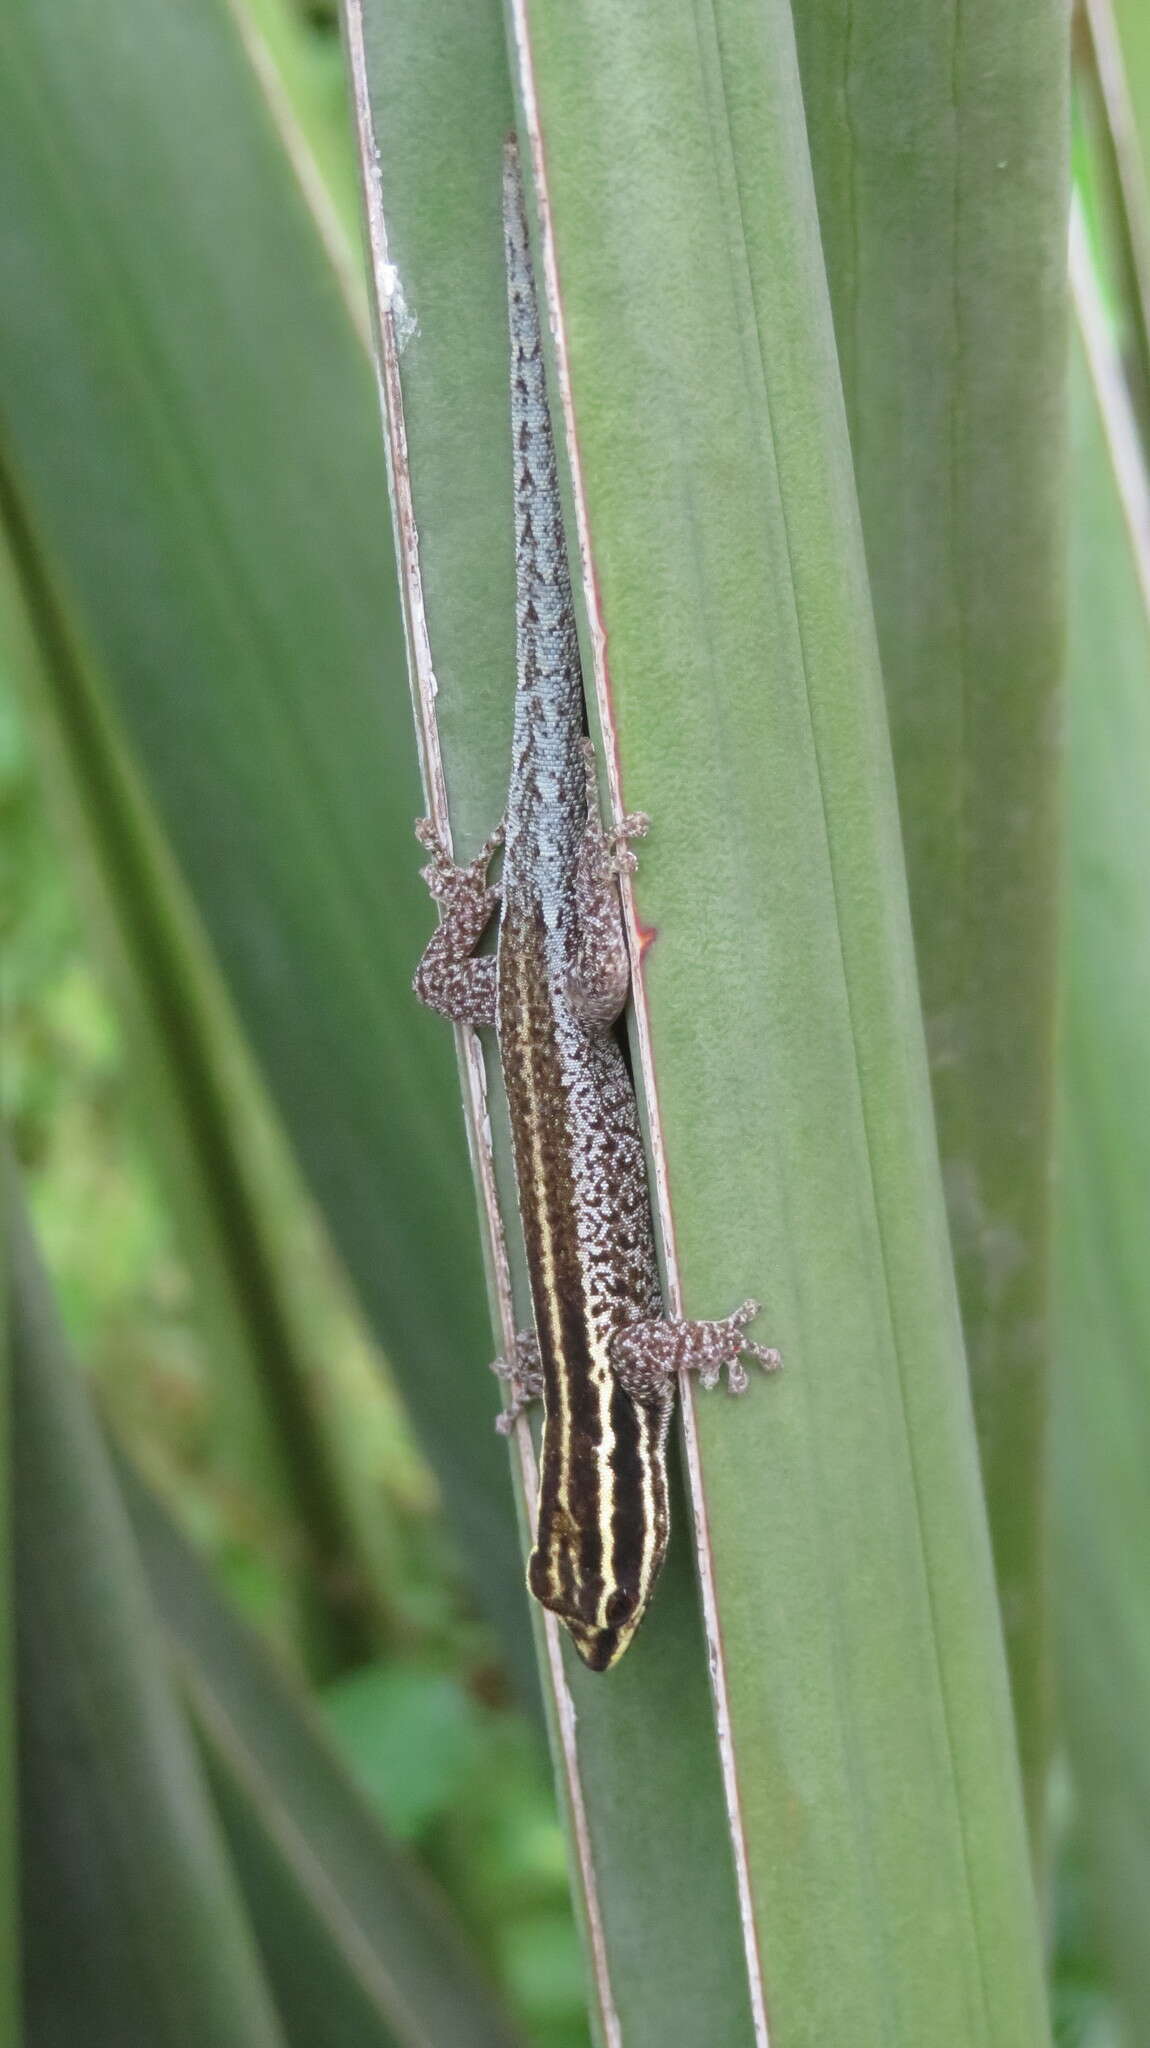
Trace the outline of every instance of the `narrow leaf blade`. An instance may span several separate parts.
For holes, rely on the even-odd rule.
[[[233,1876],[225,1858],[190,1736],[172,1691],[137,1559],[95,1422],[64,1344],[27,1231],[13,1209],[14,1413],[14,1549],[17,1590],[25,2024],[30,2038],[51,2048],[82,2040],[98,2048],[135,2040],[173,2048],[277,2048],[282,2039]]]
[[[1051,1179],[1058,869],[1060,691],[1064,644],[1065,346],[1064,265],[1068,143],[1066,10],[1055,0],[978,0],[959,9],[911,0],[865,0],[861,7],[797,0],[795,16],[815,179],[886,689],[939,1140],[1036,1863],[1040,1864],[1050,1737],[1047,1505]]]
[[[1137,2041],[1150,2023],[1150,1979],[1143,1936],[1150,1905],[1150,1777],[1142,1738],[1150,1708],[1150,1609],[1142,1564],[1150,1534],[1145,1475],[1150,1439],[1150,1301],[1143,1238],[1150,1159],[1150,1076],[1147,1071],[1146,1020],[1150,983],[1150,842],[1145,797],[1150,755],[1150,488],[1118,362],[1080,235],[1074,254],[1079,336],[1073,359],[1074,498],[1068,756],[1067,910],[1063,960],[1065,992],[1059,1228],[1059,1350],[1054,1445],[1062,1696],[1069,1753],[1092,1870],[1097,1921],[1129,2041]]]
[[[239,1876],[290,2042],[308,2048],[365,2048],[378,2041],[436,2044],[436,2048],[512,2048],[514,2033],[439,1896],[388,1838],[353,1786],[316,1715],[282,1677],[247,1629],[229,1612],[199,1563],[157,1503],[126,1468],[121,1472],[123,1490],[156,1608],[168,1632]]]
[[[507,318],[499,208],[503,145],[514,115],[498,4],[457,0],[428,34],[425,10],[404,0],[373,0],[347,9],[381,316],[385,381],[419,709],[430,793],[438,797],[441,762],[456,849],[474,851],[506,804],[515,663]],[[590,1674],[536,1623],[551,1714],[557,1775],[569,1818],[574,1892],[584,1922],[593,2014],[605,2042],[754,2041],[751,2001],[740,1961],[739,1915],[681,1491],[674,1504],[680,1532],[660,1585],[657,1609],[618,1669],[605,1680]],[[493,1059],[482,1082],[466,1058],[484,1193],[488,1116],[508,1243],[496,1223],[491,1264],[502,1346],[528,1313],[504,1106]],[[526,1446],[521,1469],[525,1523],[533,1507],[534,1463]],[[515,1311],[507,1292],[504,1252],[514,1268]]]

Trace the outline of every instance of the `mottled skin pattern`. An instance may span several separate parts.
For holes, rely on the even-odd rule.
[[[504,174],[516,511],[518,678],[507,820],[471,864],[457,869],[426,822],[416,829],[431,858],[423,872],[444,916],[420,963],[414,986],[424,1002],[458,1020],[496,1028],[510,1112],[536,1331],[518,1337],[515,1360],[495,1366],[512,1390],[504,1429],[528,1400],[542,1393],[544,1414],[536,1536],[527,1575],[534,1596],[563,1619],[584,1662],[599,1671],[618,1661],[643,1616],[665,1555],[668,1533],[665,1445],[679,1371],[695,1369],[712,1386],[726,1366],[733,1392],[746,1387],[743,1351],[774,1368],[779,1355],[746,1339],[753,1301],[718,1322],[676,1322],[663,1312],[637,1103],[614,1027],[629,993],[629,967],[618,894],[618,874],[635,863],[627,842],[647,829],[645,818],[630,817],[608,834],[600,821],[593,754],[584,733],[583,691],[520,174],[514,143],[508,143]],[[499,909],[497,953],[476,958],[475,949]],[[487,885],[487,868],[500,842],[505,847],[501,888]]]

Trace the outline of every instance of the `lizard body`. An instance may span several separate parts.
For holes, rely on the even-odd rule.
[[[505,823],[468,867],[456,867],[425,821],[417,830],[432,859],[423,873],[445,914],[420,963],[414,986],[421,999],[458,1020],[496,1028],[508,1103],[536,1330],[518,1338],[515,1362],[497,1365],[514,1393],[502,1427],[538,1392],[544,1405],[537,1526],[527,1577],[533,1595],[563,1619],[584,1662],[599,1671],[617,1662],[644,1614],[665,1555],[669,1530],[665,1450],[678,1370],[694,1368],[712,1385],[726,1365],[734,1391],[746,1386],[743,1350],[774,1367],[779,1357],[744,1337],[755,1303],[718,1322],[682,1322],[664,1316],[638,1110],[627,1062],[613,1029],[629,993],[629,971],[617,876],[635,862],[626,842],[646,830],[646,819],[629,817],[609,835],[601,824],[592,750],[584,732],[583,689],[521,179],[513,141],[504,158],[504,213],[511,348],[511,408],[515,483],[518,669],[509,796]],[[475,947],[498,908],[497,953],[476,958]],[[505,847],[501,888],[488,885],[487,867],[501,838]]]

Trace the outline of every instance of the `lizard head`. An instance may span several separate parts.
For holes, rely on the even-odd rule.
[[[529,1568],[529,1587],[542,1604],[555,1612],[568,1631],[579,1657],[589,1669],[600,1673],[613,1667],[626,1651],[646,1611],[647,1593],[638,1586],[618,1585],[604,1597],[602,1587],[594,1588],[596,1597],[589,1597],[591,1588],[579,1593],[568,1586],[558,1592],[551,1574],[552,1560],[545,1560],[537,1548]]]
[[[628,1647],[640,1623],[645,1607],[641,1606],[619,1624],[606,1627],[591,1626],[564,1618],[569,1633],[579,1656],[586,1666],[593,1671],[602,1672],[610,1669],[618,1662]]]

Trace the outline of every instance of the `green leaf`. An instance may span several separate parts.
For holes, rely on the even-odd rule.
[[[1098,6],[1098,0],[1091,0],[1090,11],[1095,20],[1108,17],[1113,24],[1125,91],[1124,97],[1132,118],[1122,141],[1128,150],[1130,171],[1142,196],[1131,200],[1143,227],[1147,224],[1146,195],[1150,188],[1150,22],[1137,0],[1109,0],[1106,6]]]
[[[187,1728],[173,1693],[132,1540],[84,1390],[64,1347],[46,1285],[21,1219],[13,1214],[13,1549],[17,1597],[24,2001],[26,2036],[41,2048],[121,2048],[127,2041],[174,2048],[275,2048],[282,2038]]]
[[[12,1306],[6,1251],[9,1219],[0,1212],[0,1302],[0,1494],[6,1538],[0,1582],[0,2048],[19,2048],[19,1917],[17,1827],[18,1795],[14,1714],[15,1677],[11,1492],[12,1480],[10,1405]]]
[[[1118,361],[1080,241],[1075,268],[1081,340],[1073,364],[1072,583],[1059,1265],[1059,1369],[1055,1415],[1055,1486],[1062,1692],[1067,1740],[1092,1872],[1098,1925],[1130,2043],[1142,2040],[1150,2023],[1150,1980],[1144,1935],[1150,1908],[1150,1784],[1144,1736],[1150,1715],[1150,1613],[1144,1565],[1150,1538],[1146,1475],[1150,1446],[1150,1288],[1144,1241],[1150,1170],[1150,1083],[1145,1032],[1150,993],[1150,829],[1145,796],[1150,769],[1150,556],[1147,520],[1150,488]]]
[[[940,7],[931,0],[797,0],[795,14],[811,147],[886,689],[939,1140],[1036,1862],[1047,1796],[1050,1666],[1046,1554],[1049,1258],[1055,996],[1059,709],[1064,637],[1065,358],[1064,261],[1067,169],[1066,12],[1059,0],[983,0]]]
[[[361,1540],[346,1469],[321,1397],[294,1282],[272,1214],[284,1175],[281,1156],[276,1188],[256,1142],[256,1091],[228,1006],[142,788],[105,708],[107,686],[72,638],[40,559],[0,481],[7,530],[0,534],[0,627],[37,734],[45,777],[68,833],[77,875],[103,946],[128,1043],[147,1138],[158,1160],[195,1286],[220,1416],[217,1471],[228,1490],[243,1497],[253,1522],[271,1530],[269,1624],[324,1674],[379,1647],[368,1546]]]
[[[670,1724],[702,1674],[703,1654],[682,1578],[665,1586],[623,1667],[604,1681],[551,1665],[603,2037],[630,2041],[765,2040],[784,2043],[1041,2043],[1045,2019],[1010,1710],[936,1154],[886,729],[787,8],[732,0],[709,12],[534,0],[511,9],[521,130],[542,194],[572,491],[584,565],[586,674],[623,800],[653,817],[636,887],[639,920],[657,938],[645,955],[635,1051],[669,1192],[667,1262],[688,1314],[720,1313],[753,1291],[788,1362],[781,1384],[756,1386],[737,1414],[720,1399],[690,1405],[687,1444],[744,1946],[740,2008],[711,1948],[722,1875],[711,1746],[669,1752]],[[440,746],[457,845],[466,852],[497,817],[505,788],[513,670],[510,481],[497,207],[506,95],[473,7],[434,31],[401,0],[366,0],[365,139],[388,392],[403,401],[390,423],[415,649],[433,794]],[[682,1573],[690,1535],[682,1512],[671,1566]],[[360,8],[348,8],[355,72]],[[699,1910],[696,1857],[711,1901]]]
[[[1092,210],[1113,283],[1112,311],[1123,328],[1125,370],[1143,438],[1150,427],[1150,41],[1143,9],[1129,0],[1087,0],[1077,20],[1075,82],[1076,109],[1087,145],[1088,172],[1082,196]]]
[[[435,707],[457,847],[475,847],[505,806],[514,674],[514,600],[508,427],[506,310],[499,211],[502,146],[513,117],[498,8],[460,1],[431,37],[422,10],[389,2],[348,16],[354,69],[359,66],[361,144],[379,164],[387,254],[399,292],[388,307],[398,351],[421,592],[435,677]],[[643,2041],[754,2040],[750,1998],[740,1961],[738,1903],[707,1689],[705,1651],[692,1584],[682,1493],[675,1505],[681,1532],[660,1586],[657,1614],[609,1682],[592,1677],[551,1638],[544,1661],[558,1779],[572,1828],[574,1885],[590,1956],[592,2005],[603,2038]],[[492,1067],[489,1098],[506,1199],[511,1203],[505,1114]],[[527,1313],[518,1237],[512,1240],[521,1322]]]
[[[359,1780],[400,1839],[414,1838],[425,1824],[449,1805],[476,1758],[476,1707],[457,1677],[401,1664],[381,1663],[359,1670],[325,1689],[323,1703],[326,1719],[344,1755],[352,1761]]]
[[[333,9],[330,26],[295,0],[238,0],[232,10],[269,108],[291,156],[332,259],[355,304],[357,323],[367,330],[368,306],[360,247],[358,171],[348,116],[345,65]]]
[[[371,373],[344,296],[222,0],[158,12],[132,0],[93,9],[67,0],[49,10],[7,9],[0,24],[0,175],[11,198],[0,233],[0,468],[40,583],[106,693],[105,711],[153,802],[288,1132],[374,1328],[387,1348],[442,1486],[446,1512],[527,1687],[522,1587],[481,1311],[481,1280],[448,1045],[415,1022],[408,982],[427,922],[409,831],[417,805]]]
[[[239,1877],[290,2043],[307,2048],[372,2048],[375,2043],[427,2044],[427,2048],[511,2048],[515,2036],[440,1898],[388,1838],[345,1772],[315,1710],[294,1692],[247,1629],[226,1609],[204,1571],[152,1496],[125,1470],[125,1496],[158,1612],[169,1634]]]
[[[458,0],[432,37],[422,10],[390,2],[348,17],[354,65],[359,55],[365,148],[379,159],[388,249],[407,314],[396,305],[408,460],[419,541],[419,572],[436,681],[436,708],[457,846],[476,846],[505,806],[514,674],[514,601],[508,429],[506,313],[499,211],[502,145],[513,117],[498,8]],[[608,1682],[591,1677],[551,1639],[543,1669],[552,1697],[552,1729],[558,1776],[574,1832],[574,1882],[591,1956],[592,2002],[604,2038],[652,2041],[753,2040],[748,1992],[740,1965],[738,1909],[681,1498],[679,1538],[659,1589],[659,1632],[649,1628]],[[493,1068],[489,1100],[507,1192],[507,1131]],[[520,1247],[514,1240],[521,1319],[527,1314]],[[443,1022],[428,1017],[424,1029],[445,1034]]]

